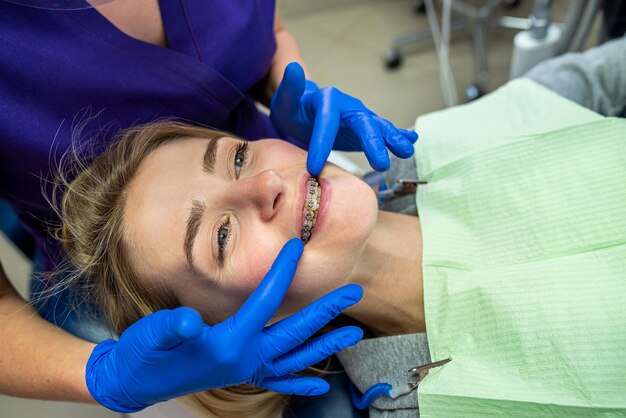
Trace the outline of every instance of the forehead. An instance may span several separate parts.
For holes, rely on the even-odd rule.
[[[187,164],[193,161],[202,161],[203,153],[210,139],[202,138],[187,138],[185,139],[175,140],[167,142],[159,146],[147,155],[140,164],[134,179],[140,178],[142,174],[155,168],[159,169],[167,169],[171,172],[178,171],[182,168],[180,164]]]

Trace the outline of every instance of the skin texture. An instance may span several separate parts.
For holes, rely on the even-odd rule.
[[[164,47],[168,47],[165,31],[162,22],[158,0],[115,0],[100,4],[95,3],[94,8],[97,10],[121,31],[130,36],[148,43]]]
[[[124,221],[131,257],[140,277],[149,286],[165,286],[175,293],[180,303],[198,309],[207,321],[220,321],[233,314],[263,278],[281,247],[288,239],[299,236],[298,223],[307,177],[306,152],[281,140],[269,139],[249,143],[244,159],[237,151],[241,140],[225,137],[219,139],[215,170],[209,175],[203,168],[203,156],[209,140],[198,138],[180,140],[163,145],[146,157],[129,187],[124,212]],[[357,283],[364,287],[364,300],[346,312],[383,335],[424,330],[421,282],[421,236],[418,218],[378,211],[376,197],[369,186],[356,177],[328,163],[319,177],[322,184],[322,206],[326,195],[328,207],[325,218],[317,225],[301,259],[295,278],[276,319],[295,312],[331,290],[348,283]],[[186,261],[184,243],[187,219],[194,200],[205,206],[193,251],[193,268]],[[216,260],[218,232],[225,219],[229,219],[229,237],[224,252],[224,268],[219,268]]]

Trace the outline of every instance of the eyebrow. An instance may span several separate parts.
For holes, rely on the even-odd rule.
[[[208,174],[213,174],[215,170],[215,166],[218,148],[221,141],[218,141],[225,136],[218,136],[220,137],[211,138],[208,142],[203,158],[203,170]]]
[[[195,242],[195,238],[199,230],[201,224],[201,220],[206,210],[206,205],[202,202],[197,200],[193,200],[191,209],[187,220],[184,244],[184,250],[187,262],[193,269],[193,247]]]

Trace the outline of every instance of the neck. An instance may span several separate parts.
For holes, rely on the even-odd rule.
[[[364,299],[345,313],[367,326],[379,336],[395,335],[420,332],[425,332],[421,263],[422,255],[422,239],[419,218],[395,213],[380,211],[376,225],[356,266],[351,275],[351,281],[364,287]]]

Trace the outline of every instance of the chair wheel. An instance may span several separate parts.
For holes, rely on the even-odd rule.
[[[485,94],[481,87],[476,84],[470,84],[466,89],[466,93],[467,101],[470,102],[475,100],[481,97]]]
[[[395,69],[401,66],[402,62],[402,57],[398,51],[394,49],[390,49],[385,53],[384,60],[385,67],[390,70]]]

